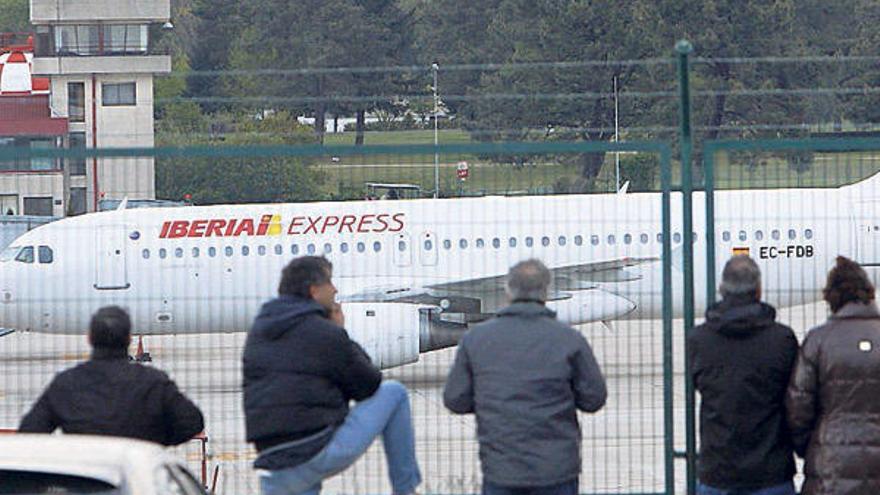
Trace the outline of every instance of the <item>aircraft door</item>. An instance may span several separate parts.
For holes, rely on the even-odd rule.
[[[95,256],[95,271],[96,275],[95,284],[96,289],[110,290],[117,289],[128,289],[130,285],[127,277],[126,256],[126,231],[125,226],[99,226],[95,232],[95,245],[96,249]]]
[[[863,201],[855,203],[856,252],[856,259],[860,264],[870,266],[880,266],[880,201]]]
[[[410,237],[407,233],[399,233],[394,236],[392,249],[394,253],[394,260],[396,266],[405,267],[412,265],[412,249]]]
[[[437,264],[438,260],[438,245],[435,234],[431,232],[423,232],[420,236],[419,243],[420,263],[424,266],[433,266]]]

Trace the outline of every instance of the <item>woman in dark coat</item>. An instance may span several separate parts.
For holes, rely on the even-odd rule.
[[[827,322],[808,333],[801,348],[787,393],[786,404],[787,414],[796,452],[805,458],[803,495],[834,494],[880,494],[880,314],[874,301],[874,288],[864,270],[856,263],[844,257],[838,257],[834,268],[830,271],[823,296],[833,313]]]

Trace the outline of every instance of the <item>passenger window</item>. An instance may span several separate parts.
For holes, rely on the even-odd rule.
[[[729,242],[731,239],[731,235],[729,231],[724,231],[722,234],[722,240],[725,242]]]
[[[406,242],[404,241],[399,241],[398,244],[398,251],[402,252],[406,251]]]
[[[632,241],[632,237],[630,233],[629,235],[628,233],[624,235],[623,239],[625,244],[629,245]]]
[[[644,233],[643,232],[640,236],[640,241],[642,244],[646,244],[649,242],[649,238],[648,234]]]
[[[656,237],[657,243],[662,243],[663,241],[663,234],[661,233],[657,233]]]
[[[509,246],[509,247],[514,248],[517,246],[517,239],[514,237],[510,237],[508,242]]]
[[[258,255],[263,256],[265,256],[267,252],[266,246],[260,245],[259,247],[258,245],[257,251]]]
[[[771,232],[771,236],[773,240],[779,240],[781,236],[780,235],[780,231],[778,230],[774,230]]]
[[[574,238],[574,242],[576,246],[581,246],[583,243],[583,237],[580,235],[576,235]]]
[[[744,231],[739,231],[738,235],[738,239],[741,241],[746,241],[747,239],[747,233]]]
[[[763,238],[763,233],[761,230],[757,230],[754,235],[756,240],[760,242]]]
[[[534,243],[534,241],[532,237],[526,237],[525,240],[525,245],[528,247],[532,247]]]
[[[296,244],[292,244],[291,247],[291,254],[294,255],[298,255],[299,251],[299,246]]]
[[[597,235],[592,235],[591,238],[591,244],[595,246],[599,244],[599,236]]]
[[[373,243],[373,248],[375,252],[380,252],[381,250],[381,243],[378,241],[377,241]]]
[[[145,259],[149,259],[150,257],[150,253],[149,249],[143,249],[142,252],[142,257]]]
[[[361,253],[365,252],[365,244],[362,242],[358,242],[357,246],[357,250],[360,254]]]
[[[549,237],[544,236],[541,240],[542,246],[546,247],[550,245],[550,241]]]
[[[501,242],[499,238],[493,238],[492,243],[493,247],[496,249],[500,248]]]
[[[607,243],[610,245],[614,245],[616,241],[615,236],[612,234],[607,237]]]
[[[567,242],[567,240],[565,236],[559,236],[558,240],[558,244],[561,246],[565,246]]]
[[[448,239],[446,239],[443,241],[443,245],[444,249],[449,250],[451,249],[452,245],[452,241]]]
[[[241,254],[244,256],[248,256],[250,251],[249,247],[247,246],[242,246],[241,250]]]
[[[813,235],[813,233],[811,229],[806,229],[804,232],[804,237],[807,239],[812,239]]]
[[[433,248],[433,243],[430,239],[426,239],[424,242],[424,250],[427,251],[431,251]]]
[[[224,252],[227,257],[229,257],[233,256],[233,248],[230,246],[228,246],[224,248]]]
[[[796,239],[796,232],[794,229],[790,229],[788,232],[788,238],[792,240]]]
[[[165,248],[160,248],[158,253],[160,259],[165,259],[167,256],[167,252]]]
[[[39,246],[38,251],[39,263],[44,264],[48,264],[52,263],[54,258],[53,255],[53,251],[50,247],[46,246]]]
[[[465,239],[460,239],[459,244],[460,249],[466,249],[468,246],[468,241]]]
[[[310,255],[314,255],[316,251],[316,246],[313,244],[311,243],[307,245],[307,253]]]
[[[481,249],[484,247],[484,242],[482,238],[478,238],[475,243],[476,248]]]
[[[327,254],[331,253],[332,251],[332,245],[329,243],[325,243],[324,246],[324,253]]]
[[[200,254],[200,251],[198,247],[193,247],[192,250],[192,257],[194,258],[198,258]]]
[[[349,250],[349,246],[346,241],[340,244],[340,251],[343,253],[347,253]]]
[[[216,248],[214,247],[209,247],[208,250],[208,256],[213,258],[214,257],[216,256],[217,252]]]
[[[680,243],[681,241],[681,234],[677,232],[676,231],[673,235],[673,242],[676,243]]]
[[[274,248],[274,251],[276,255],[282,255],[283,253],[283,248],[280,244],[276,244]]]
[[[176,258],[182,258],[183,256],[183,248],[178,247],[177,249],[176,247],[174,254]]]

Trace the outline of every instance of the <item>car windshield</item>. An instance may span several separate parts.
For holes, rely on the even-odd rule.
[[[106,482],[88,477],[52,473],[9,470],[0,470],[0,477],[3,481],[0,485],[0,495],[60,494],[78,495],[83,494],[117,495],[122,493],[120,489]]]
[[[0,262],[7,262],[13,260],[21,249],[21,246],[10,246],[3,250],[0,254]]]

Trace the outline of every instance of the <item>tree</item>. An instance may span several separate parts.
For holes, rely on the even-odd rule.
[[[0,29],[0,33],[9,32],[31,32],[32,30],[29,19],[29,5],[28,0],[0,0]]]

